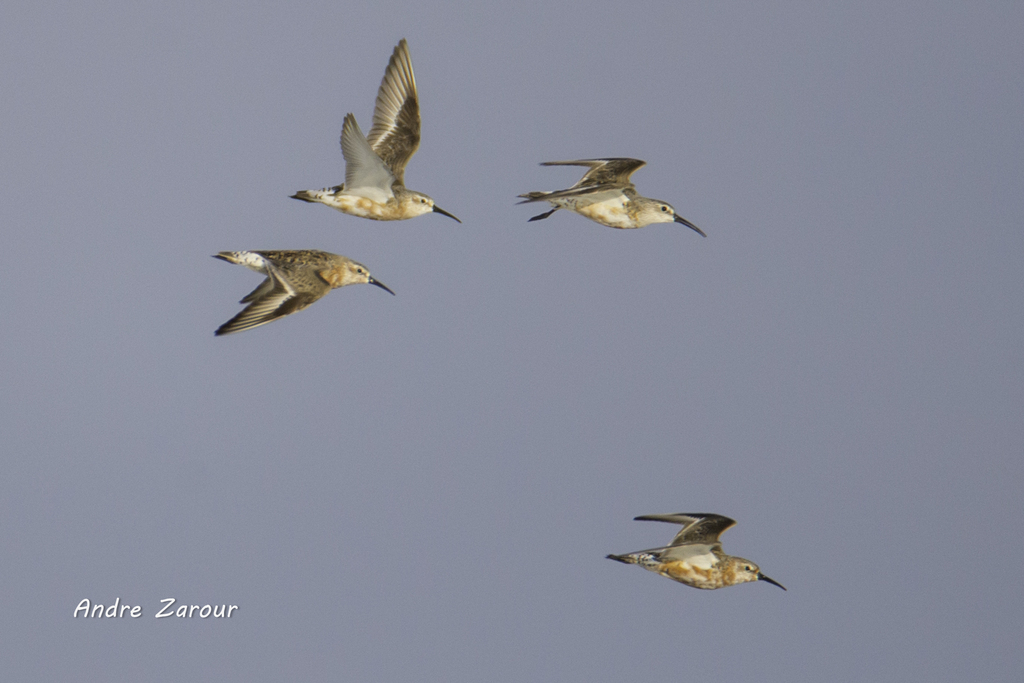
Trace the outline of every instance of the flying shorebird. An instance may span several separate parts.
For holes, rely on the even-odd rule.
[[[352,284],[372,284],[394,294],[387,286],[371,277],[367,267],[346,257],[317,250],[293,250],[289,251],[226,251],[218,253],[213,257],[243,266],[268,276],[259,286],[239,302],[250,304],[234,317],[216,330],[215,335],[219,336],[250,329],[268,323],[306,308],[333,289]]]
[[[693,587],[703,589],[714,589],[758,580],[767,582],[786,590],[782,585],[761,573],[757,564],[745,559],[724,554],[719,538],[722,533],[736,524],[734,520],[717,514],[695,513],[640,515],[634,519],[666,522],[684,525],[668,546],[620,555],[608,554],[607,558],[630,564],[635,564],[666,577]]]
[[[518,195],[526,200],[519,204],[543,201],[549,202],[554,208],[528,220],[533,221],[545,219],[559,209],[567,209],[608,227],[623,229],[639,228],[654,223],[678,222],[707,237],[702,230],[676,213],[674,208],[666,202],[640,196],[628,178],[647,163],[641,160],[628,158],[608,158],[565,161],[543,162],[542,166],[554,166],[561,165],[590,167],[583,178],[569,189],[550,192],[536,191]]]
[[[353,115],[349,113],[345,115],[341,137],[341,146],[346,165],[344,183],[330,188],[298,192],[291,197],[312,203],[321,203],[347,214],[377,220],[404,220],[430,212],[440,213],[462,223],[458,218],[435,205],[434,200],[425,194],[407,189],[404,185],[404,168],[419,146],[421,125],[417,89],[407,42],[403,38],[394,50],[379,89],[373,116],[373,124],[368,136],[364,136]]]

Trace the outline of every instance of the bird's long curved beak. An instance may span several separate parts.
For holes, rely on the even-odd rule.
[[[452,214],[446,211],[435,205],[434,205],[432,209],[434,213],[435,212],[449,217],[457,221],[457,222],[461,223],[461,220]]]
[[[377,286],[394,295],[396,294],[383,283],[371,277],[368,279],[368,283]]]
[[[699,228],[684,218],[676,214],[674,217],[674,221],[681,224],[685,225],[700,234],[701,236],[706,237],[706,234]]]
[[[767,582],[771,584],[775,585],[781,588],[785,591],[787,589],[779,583],[763,574],[764,573],[758,573],[758,580]]]

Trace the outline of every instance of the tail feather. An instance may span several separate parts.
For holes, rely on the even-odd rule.
[[[299,191],[290,197],[296,199],[306,202],[311,203],[319,202],[318,195],[322,195],[323,191],[315,192],[302,190],[304,191]]]
[[[213,257],[230,263],[237,264],[239,263],[239,252],[234,252],[223,251],[216,254],[212,255]]]
[[[267,268],[267,259],[257,252],[249,251],[222,251],[212,257],[231,263],[244,266],[256,272],[265,273]]]
[[[520,204],[527,203],[544,199],[547,195],[551,194],[550,192],[540,191],[532,191],[518,195],[519,198],[523,198],[525,200],[523,202],[519,202]]]
[[[323,198],[328,195],[332,195],[336,194],[344,189],[344,183],[337,186],[315,190],[300,190],[290,197],[296,199],[310,203],[317,203],[322,202]]]

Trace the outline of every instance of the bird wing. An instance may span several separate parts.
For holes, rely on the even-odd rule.
[[[663,562],[672,562],[683,561],[694,567],[702,569],[710,569],[720,561],[716,553],[722,553],[721,544],[710,545],[701,543],[689,543],[682,545],[665,547],[658,555],[658,559]]]
[[[370,146],[389,168],[399,184],[404,185],[404,168],[419,146],[421,124],[417,90],[410,56],[406,40],[402,39],[393,52],[378,92],[373,118],[373,124],[367,137]]]
[[[678,546],[685,544],[705,544],[713,546],[719,544],[719,538],[722,533],[736,524],[735,520],[720,515],[707,513],[675,513],[673,514],[659,514],[639,516],[633,519],[644,521],[659,521],[684,525],[669,545]]]
[[[214,334],[218,336],[243,331],[257,327],[305,308],[323,296],[331,288],[324,283],[320,291],[298,292],[274,263],[267,263],[268,278],[242,301],[252,301],[248,306],[230,320],[219,327]]]
[[[647,164],[643,160],[629,158],[609,158],[605,159],[594,159],[544,162],[540,165],[548,166],[565,165],[590,167],[580,181],[576,183],[575,188],[598,186],[608,184],[615,186],[622,187],[630,184],[630,176],[640,168]]]
[[[615,183],[607,183],[599,185],[583,186],[577,185],[564,190],[545,192],[531,192],[517,195],[526,199],[516,204],[522,204],[548,200],[565,197],[586,196],[596,201],[600,201],[605,198],[601,193],[606,193],[611,196],[622,192],[622,185]]]
[[[370,194],[373,199],[384,201],[393,196],[392,183],[396,180],[391,170],[373,150],[358,125],[353,115],[350,113],[345,116],[341,138],[341,147],[346,164],[345,181],[345,191],[356,194]]]
[[[242,304],[246,304],[266,295],[272,291],[274,287],[274,280],[268,276],[263,282],[247,295],[238,302]]]

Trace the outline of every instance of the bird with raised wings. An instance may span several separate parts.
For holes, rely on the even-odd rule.
[[[364,136],[352,113],[345,114],[341,137],[341,146],[345,164],[345,183],[329,188],[297,192],[293,198],[312,203],[320,203],[350,215],[377,220],[404,220],[431,212],[442,214],[462,223],[458,218],[437,206],[429,195],[407,189],[404,184],[404,168],[419,146],[421,125],[417,89],[407,42],[403,38],[394,50],[379,89],[373,116],[373,123],[368,136]]]

